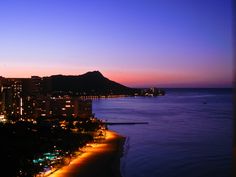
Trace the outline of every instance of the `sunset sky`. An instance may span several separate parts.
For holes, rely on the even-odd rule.
[[[232,5],[230,0],[80,0],[5,0],[0,2],[0,75],[4,77],[29,77],[33,75],[46,76],[58,74],[73,75],[79,75],[88,71],[99,70],[105,77],[131,87],[206,87],[231,87],[233,76],[232,17]]]

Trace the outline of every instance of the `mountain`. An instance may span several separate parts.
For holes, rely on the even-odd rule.
[[[49,77],[50,83],[50,88],[51,92],[71,92],[78,95],[101,95],[120,94],[126,94],[131,95],[129,94],[134,94],[135,89],[130,88],[113,81],[112,81],[105,77],[98,71],[91,71],[93,72],[88,72],[84,74],[76,76],[55,75]]]

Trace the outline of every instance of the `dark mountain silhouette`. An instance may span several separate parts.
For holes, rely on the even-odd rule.
[[[126,94],[131,95],[129,94],[134,94],[135,89],[130,88],[113,81],[112,81],[105,77],[98,71],[94,71],[92,72],[88,72],[82,75],[75,76],[55,75],[49,77],[51,85],[50,87],[52,92],[68,92],[75,93],[78,95],[100,95],[121,94]]]

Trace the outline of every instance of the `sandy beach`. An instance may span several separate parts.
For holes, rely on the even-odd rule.
[[[106,139],[98,143],[92,143],[88,145],[82,149],[83,153],[79,155],[72,160],[69,165],[65,166],[51,174],[50,177],[121,177],[120,170],[120,157],[122,156],[123,146],[125,141],[125,137],[123,137],[112,131],[108,130],[106,132]]]

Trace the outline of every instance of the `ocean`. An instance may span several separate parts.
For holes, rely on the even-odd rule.
[[[129,97],[93,100],[93,111],[96,117],[109,122],[148,122],[148,124],[122,125],[110,125],[108,128],[117,132],[126,137],[126,142],[124,146],[124,153],[121,159],[121,172],[123,177],[228,177],[232,176],[232,143],[233,125],[232,121],[233,109],[233,104],[232,89],[166,89],[166,95],[157,97]]]

